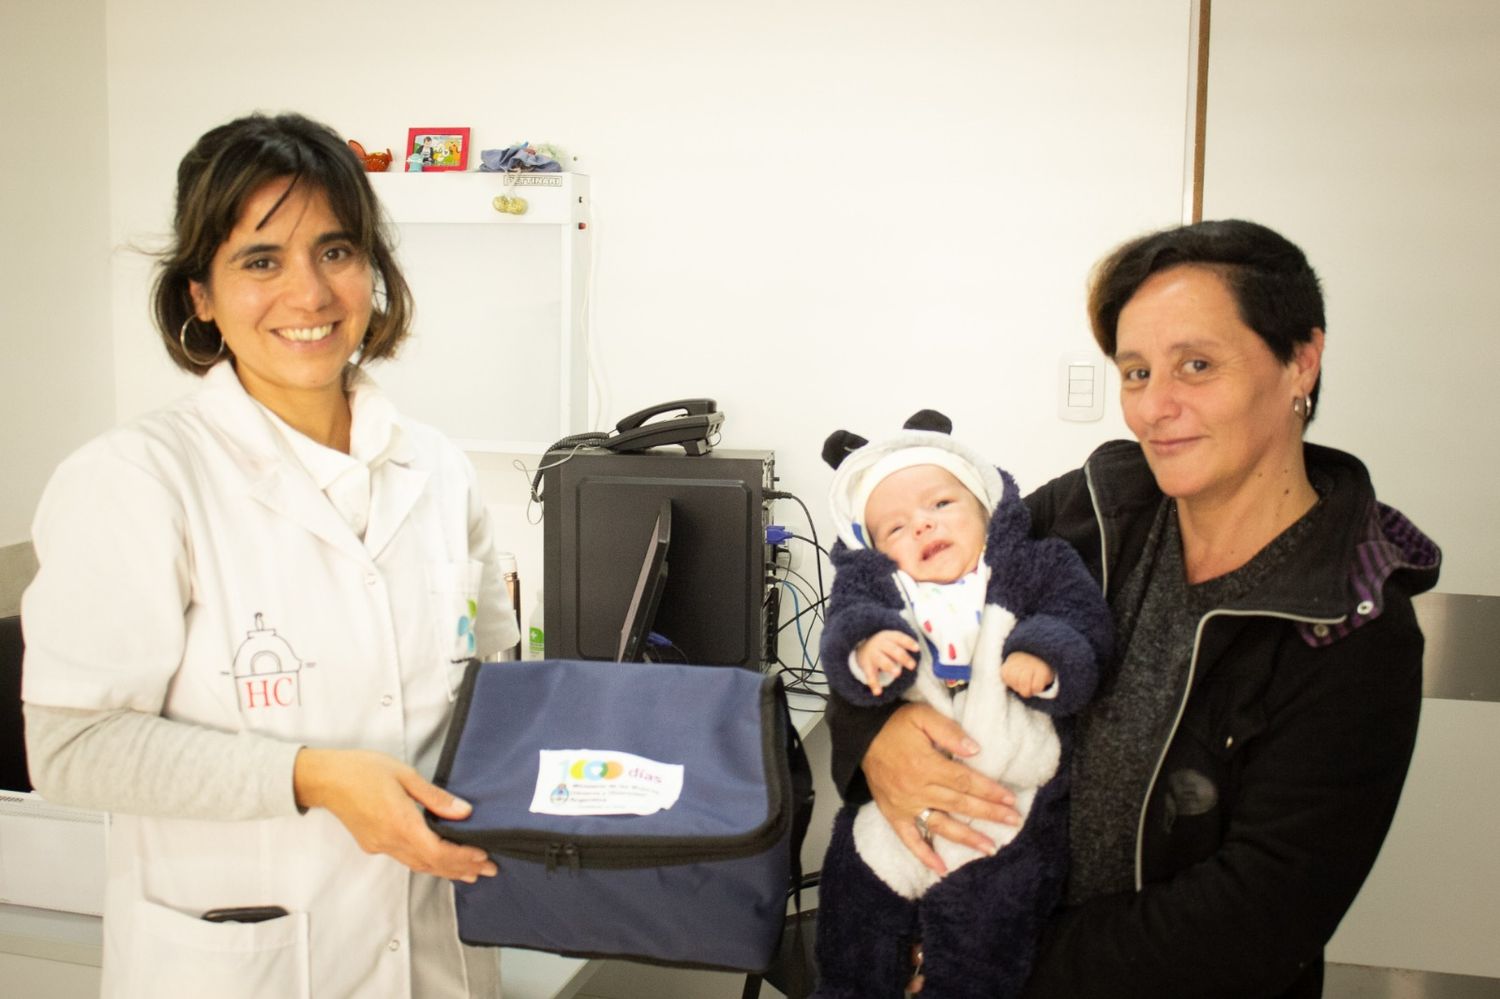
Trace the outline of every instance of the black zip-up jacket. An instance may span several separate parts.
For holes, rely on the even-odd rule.
[[[1227,997],[1299,999],[1321,995],[1322,951],[1374,863],[1399,798],[1415,738],[1421,695],[1422,640],[1410,599],[1436,584],[1440,556],[1436,546],[1398,513],[1376,502],[1366,469],[1352,455],[1305,444],[1308,470],[1330,485],[1318,530],[1296,547],[1276,577],[1245,598],[1207,613],[1200,621],[1185,696],[1163,745],[1146,747],[1156,765],[1142,808],[1136,847],[1136,889],[1059,911],[1050,921],[1027,993],[1028,999]],[[1079,551],[1115,609],[1120,587],[1141,553],[1162,497],[1137,444],[1119,440],[1100,447],[1081,469],[1062,476],[1027,497],[1036,536],[1061,536]],[[870,797],[858,764],[890,711],[830,705],[834,779],[850,801]]]

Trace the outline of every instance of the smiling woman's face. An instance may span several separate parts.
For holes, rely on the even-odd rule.
[[[360,344],[370,323],[375,276],[368,260],[336,218],[323,191],[279,178],[262,186],[246,199],[240,218],[213,258],[208,281],[189,283],[198,319],[216,323],[248,393],[281,415],[316,396],[343,394],[342,371]]]
[[[1242,321],[1233,295],[1223,279],[1209,268],[1189,265],[1164,270],[1148,278],[1120,312],[1115,359],[1122,381],[1122,408],[1125,421],[1140,442],[1162,492],[1179,500],[1211,502],[1231,499],[1276,480],[1300,452],[1302,421],[1292,410],[1293,399],[1310,391],[1317,375],[1322,343],[1320,331],[1285,364],[1279,362],[1259,335]]]

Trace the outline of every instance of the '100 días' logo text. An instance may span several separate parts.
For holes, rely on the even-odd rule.
[[[652,783],[661,783],[661,777],[642,767],[633,767],[627,772],[619,761],[596,759],[592,760],[580,759],[574,761],[568,769],[569,776],[575,780],[598,781],[614,780],[623,776]]]

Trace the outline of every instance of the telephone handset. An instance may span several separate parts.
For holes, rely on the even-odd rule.
[[[715,400],[707,398],[689,398],[654,405],[631,414],[618,421],[613,431],[588,432],[566,437],[552,444],[544,455],[532,481],[532,501],[542,503],[541,486],[545,469],[551,465],[554,458],[566,459],[581,449],[601,449],[621,454],[635,453],[662,446],[681,445],[688,455],[701,456],[711,451],[715,443],[713,439],[724,421],[724,414],[718,411]],[[654,418],[678,411],[682,414],[651,422]]]
[[[689,398],[655,405],[626,416],[617,422],[616,429],[622,431],[638,427],[654,416],[680,409],[687,415],[701,416],[716,413],[716,404],[713,399],[703,398]]]
[[[616,423],[616,431],[602,446],[617,453],[631,453],[659,446],[680,444],[688,454],[701,456],[713,448],[709,439],[721,426],[725,415],[718,412],[714,400],[705,398],[690,398],[659,404],[628,415]],[[650,423],[651,418],[682,410],[682,415]]]

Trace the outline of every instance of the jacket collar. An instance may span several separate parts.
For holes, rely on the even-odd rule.
[[[1355,457],[1336,449],[1305,443],[1304,453],[1309,473],[1330,483],[1319,527],[1292,554],[1282,570],[1262,588],[1220,610],[1281,616],[1297,619],[1303,639],[1314,646],[1331,642],[1381,614],[1385,583],[1397,575],[1410,596],[1426,591],[1436,583],[1442,557],[1437,545],[1397,511],[1377,502],[1366,467]],[[1120,526],[1134,516],[1154,511],[1164,499],[1136,441],[1112,441],[1098,448],[1086,463],[1097,514],[1104,528],[1106,559],[1118,558]]]

